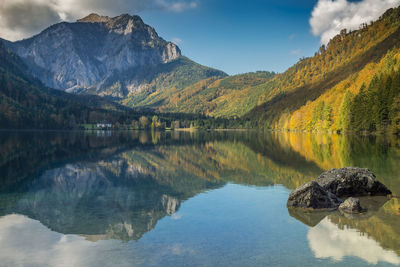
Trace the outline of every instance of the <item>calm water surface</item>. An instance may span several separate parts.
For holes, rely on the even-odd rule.
[[[400,203],[398,198],[363,198],[362,203],[369,208],[364,215],[343,215],[338,212],[324,213],[304,213],[286,209],[286,201],[291,190],[308,181],[315,179],[320,173],[333,167],[354,166],[370,168],[396,195],[400,196],[400,140],[381,137],[352,137],[297,134],[242,132],[151,133],[141,132],[1,132],[0,137],[0,266],[255,266],[357,266],[374,265],[385,266],[400,265]]]

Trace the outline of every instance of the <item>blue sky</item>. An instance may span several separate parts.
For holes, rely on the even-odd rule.
[[[295,63],[303,56],[312,56],[320,46],[320,38],[312,34],[309,22],[312,10],[317,1],[309,0],[289,0],[281,1],[275,0],[269,1],[255,0],[247,1],[225,0],[203,0],[194,8],[179,13],[160,11],[162,10],[144,11],[139,13],[147,24],[152,25],[163,38],[169,40],[180,39],[179,45],[184,55],[202,64],[223,70],[229,74],[234,74],[260,70],[266,70],[282,72]]]

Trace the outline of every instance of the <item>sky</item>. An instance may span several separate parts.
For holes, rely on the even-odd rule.
[[[357,29],[361,23],[377,19],[386,9],[400,5],[400,0],[235,0],[68,0],[0,0],[0,37],[13,41],[32,36],[52,24],[62,21],[74,21],[93,12],[103,15],[116,16],[123,13],[140,15],[146,23],[154,27],[160,36],[179,45],[184,55],[201,64],[216,68],[232,74],[263,70],[282,72],[295,63],[302,57],[312,56],[322,44],[325,44],[343,28]]]

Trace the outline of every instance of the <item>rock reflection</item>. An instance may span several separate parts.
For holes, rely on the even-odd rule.
[[[300,209],[292,208],[288,208],[289,215],[295,218],[299,221],[308,226],[313,227],[319,224],[329,213],[330,212],[314,212],[310,211],[310,212]]]

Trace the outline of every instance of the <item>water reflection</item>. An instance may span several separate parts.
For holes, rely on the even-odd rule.
[[[399,216],[391,212],[394,203],[396,199],[389,200],[385,197],[363,197],[361,200],[362,206],[368,209],[366,213],[358,214],[349,214],[338,212],[306,212],[293,209],[289,209],[289,214],[293,217],[305,224],[311,227],[307,236],[310,246],[316,258],[331,258],[337,261],[341,261],[346,256],[355,256],[363,259],[369,263],[377,264],[380,261],[396,264],[400,264],[400,238],[400,228],[398,222]]]
[[[107,261],[109,266],[132,266],[131,263],[134,262],[134,256],[129,254],[127,250],[120,243],[114,242],[100,242],[98,243],[88,242],[82,237],[74,235],[63,235],[49,230],[39,222],[25,216],[12,214],[4,216],[0,218],[0,244],[1,248],[0,252],[1,266],[13,266],[17,265],[22,266],[103,266]]]
[[[180,218],[179,210],[184,202],[201,193],[220,188],[230,183],[263,187],[279,184],[291,189],[316,178],[322,171],[335,167],[350,166],[369,167],[396,195],[400,195],[400,152],[398,140],[379,137],[367,138],[302,134],[241,132],[182,133],[176,132],[139,132],[76,133],[0,133],[0,217],[0,237],[8,236],[7,240],[19,231],[44,233],[42,226],[52,230],[50,237],[37,236],[32,238],[49,238],[47,250],[77,251],[68,245],[92,247],[85,241],[118,240],[127,241],[140,239],[155,228],[158,222],[165,217]],[[284,205],[274,207],[280,213],[290,215],[311,228],[306,236],[310,247],[316,258],[330,258],[340,262],[347,256],[355,256],[369,263],[385,262],[399,265],[400,246],[399,199],[367,200],[369,212],[363,216],[347,217],[339,213],[304,213],[293,210],[287,211]],[[6,248],[11,252],[15,249],[12,244]],[[282,224],[283,228],[292,226]],[[125,249],[121,244],[118,249]]]
[[[85,235],[90,240],[108,239],[137,240],[145,233],[153,229],[158,220],[165,216],[174,214],[179,208],[181,201],[203,191],[219,187],[221,183],[217,181],[208,181],[189,174],[177,176],[171,182],[159,175],[154,168],[140,157],[131,152],[118,155],[106,160],[95,162],[68,164],[62,167],[45,171],[42,175],[25,185],[26,191],[17,195],[18,199],[2,211],[7,214],[14,213],[23,214],[40,221],[49,228],[60,233]]]
[[[380,244],[372,238],[367,235],[363,235],[356,229],[345,227],[346,228],[341,228],[326,217],[317,226],[310,229],[307,236],[311,248],[316,258],[331,258],[337,261],[342,261],[345,256],[354,256],[362,259],[371,264],[376,264],[380,262],[385,262],[393,264],[400,264],[400,257],[393,251],[382,248]]]

